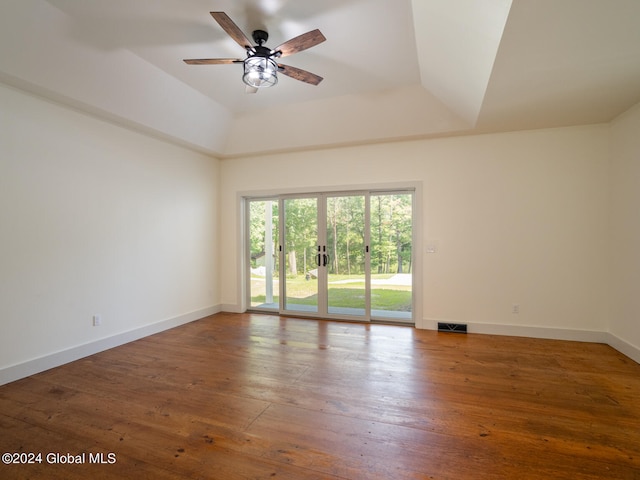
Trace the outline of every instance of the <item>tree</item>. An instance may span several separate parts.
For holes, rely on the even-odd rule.
[[[330,273],[335,274],[346,273],[350,275],[364,273],[364,195],[352,195],[351,196],[329,197],[327,201],[327,242],[330,247],[331,256]]]
[[[405,273],[411,269],[412,208],[412,194],[383,194],[371,196],[371,241],[373,254],[371,259],[373,271],[380,273]]]
[[[265,214],[270,213],[272,221],[272,238],[271,244],[278,245],[278,202],[275,200],[270,201],[258,200],[253,200],[249,202],[249,231],[251,259],[254,267],[257,260],[261,255],[271,253],[272,255],[276,252],[265,252]],[[266,208],[269,203],[271,206],[271,211],[266,213]]]
[[[408,193],[381,193],[371,195],[370,227],[371,257],[371,271],[379,273],[411,273],[412,237],[412,195]],[[328,267],[331,274],[345,273],[351,275],[364,273],[365,241],[364,195],[328,196],[326,222],[328,254],[332,257]],[[318,211],[317,197],[285,199],[285,233],[286,271],[292,275],[298,275],[300,266],[305,273],[318,253],[317,249]],[[265,217],[266,201],[251,201],[249,226],[252,260],[265,253]],[[273,201],[272,206],[273,232],[273,245],[278,245],[278,202]]]
[[[298,275],[298,263],[305,265],[306,269],[305,258],[307,249],[315,249],[317,238],[317,200],[314,198],[301,198],[297,199],[285,199],[285,233],[288,270],[291,275]]]

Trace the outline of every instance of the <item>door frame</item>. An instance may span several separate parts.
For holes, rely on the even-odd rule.
[[[281,312],[253,310],[248,299],[250,279],[248,258],[250,248],[247,235],[249,219],[247,205],[248,201],[253,200],[281,198],[285,196],[298,197],[321,195],[338,195],[349,192],[353,193],[366,192],[371,194],[380,193],[390,193],[398,191],[413,191],[412,218],[412,319],[410,323],[417,328],[428,328],[428,322],[422,318],[423,306],[423,212],[423,201],[422,182],[408,181],[399,182],[320,187],[314,188],[290,188],[242,191],[236,194],[239,219],[237,230],[240,248],[237,249],[238,280],[237,289],[238,300],[237,307],[233,307],[229,310],[239,312],[254,311],[261,313],[282,314]],[[307,316],[315,318],[324,318],[341,320],[346,318],[330,315],[305,315],[301,312],[288,312],[283,315]],[[375,322],[379,320],[359,320],[355,318],[347,321]]]

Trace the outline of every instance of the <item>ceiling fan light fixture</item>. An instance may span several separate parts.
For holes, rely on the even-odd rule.
[[[298,68],[276,63],[275,59],[288,56],[308,49],[325,41],[324,35],[317,29],[308,32],[293,38],[272,49],[264,46],[270,36],[263,30],[255,30],[252,35],[254,44],[229,17],[225,12],[209,12],[214,19],[231,38],[246,51],[247,57],[243,60],[231,58],[185,59],[184,62],[191,65],[214,65],[243,63],[243,73],[242,80],[248,87],[246,91],[253,94],[257,89],[276,85],[278,81],[277,72],[293,79],[317,86],[323,79],[319,76],[305,70]]]
[[[276,85],[278,81],[277,75],[278,67],[275,61],[268,57],[256,55],[248,57],[244,62],[244,73],[242,78],[244,83],[249,86],[255,88],[259,88],[270,87]]]

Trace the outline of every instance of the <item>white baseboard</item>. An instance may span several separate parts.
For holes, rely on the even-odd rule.
[[[614,334],[608,333],[608,340],[606,343],[616,350],[630,358],[636,362],[640,364],[640,348],[637,347],[621,339]]]
[[[492,324],[474,323],[467,323],[467,329],[468,333],[472,333],[523,337],[547,339],[599,343],[606,344],[635,361],[640,364],[640,348],[636,347],[608,332],[583,330],[565,329],[546,327]],[[423,320],[422,324],[425,329],[437,330],[438,320]],[[449,324],[450,321],[443,321]]]
[[[241,307],[240,305],[236,304],[222,304],[220,308],[222,312],[235,313],[244,313],[246,310]]]
[[[80,345],[31,360],[0,369],[0,386],[8,383],[94,354],[160,332],[221,312],[221,306],[214,306],[199,310],[161,321],[95,341]]]
[[[474,324],[469,326],[469,332],[474,333],[515,336],[545,339],[573,341],[599,343],[607,343],[607,333],[599,331],[567,329],[548,327],[505,325],[481,324]]]
[[[503,324],[467,323],[467,329],[468,333],[526,337],[535,338],[602,343],[607,343],[608,335],[606,332],[583,330],[566,329],[547,327]],[[448,323],[452,321],[448,320],[432,320],[428,319],[423,321],[424,328],[433,330],[437,330],[438,321]]]

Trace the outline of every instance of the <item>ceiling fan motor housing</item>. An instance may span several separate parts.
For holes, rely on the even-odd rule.
[[[254,52],[249,51],[249,55],[252,56],[266,57],[277,56],[272,51],[272,50],[266,47],[262,46],[257,46],[253,47]]]

